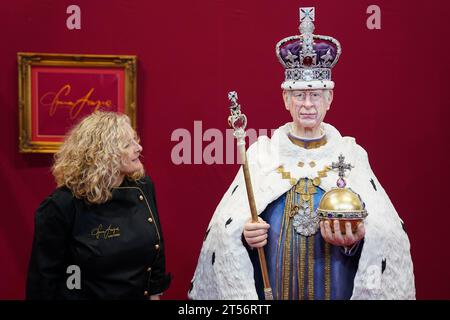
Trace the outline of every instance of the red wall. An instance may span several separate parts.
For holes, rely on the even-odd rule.
[[[415,4],[410,1],[350,1],[344,6],[341,1],[270,1],[206,0],[162,2],[122,0],[94,1],[19,0],[0,3],[0,32],[2,44],[0,52],[0,147],[1,211],[0,224],[0,299],[20,299],[24,297],[25,278],[32,240],[34,211],[42,199],[53,191],[54,185],[50,171],[51,155],[18,154],[18,124],[16,52],[33,52],[104,54],[132,54],[138,56],[138,130],[143,142],[146,169],[156,183],[158,203],[167,245],[167,267],[174,275],[173,284],[164,296],[168,299],[184,299],[195,267],[206,227],[217,203],[238,169],[237,165],[174,165],[171,161],[171,134],[177,127],[193,131],[194,120],[202,120],[203,130],[210,128],[225,130],[228,111],[227,91],[233,89],[239,92],[240,100],[253,128],[275,128],[290,119],[282,104],[280,85],[284,73],[274,54],[274,46],[281,38],[298,33],[298,6],[316,5],[316,33],[335,36],[341,43],[344,51],[334,71],[335,100],[326,120],[339,128],[342,134],[351,135],[368,151],[373,168],[405,222],[412,245],[418,299],[450,299],[450,251],[447,246],[450,218],[445,206],[446,181],[450,179],[447,154],[449,135],[447,123],[450,114],[447,90],[449,69],[448,22],[450,5],[445,1],[429,1]],[[82,30],[70,31],[66,28],[66,7],[71,4],[80,5],[82,14]],[[381,6],[381,30],[367,30],[366,25],[366,9],[371,3]]]

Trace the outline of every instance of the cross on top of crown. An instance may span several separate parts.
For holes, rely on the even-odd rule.
[[[306,42],[311,42],[312,45],[312,35],[312,34],[314,30],[315,12],[315,8],[313,7],[308,7],[304,8],[300,8],[299,11],[300,19],[300,23],[299,30],[301,35],[305,36],[309,36],[311,39],[307,39]]]
[[[306,8],[301,8],[299,9],[300,19],[300,23],[305,21],[314,22],[315,20],[315,8],[313,7],[304,7]]]

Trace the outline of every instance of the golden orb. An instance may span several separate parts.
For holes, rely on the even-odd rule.
[[[319,203],[317,210],[318,217],[323,221],[329,221],[331,229],[334,233],[334,229],[333,225],[335,220],[339,221],[341,233],[346,234],[345,223],[350,221],[353,234],[357,231],[358,224],[363,221],[368,214],[365,208],[365,206],[359,195],[349,188],[333,188],[323,195]]]

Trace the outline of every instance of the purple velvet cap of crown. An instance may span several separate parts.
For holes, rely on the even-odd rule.
[[[313,47],[317,56],[317,61],[318,65],[322,60],[321,57],[325,56],[329,50],[332,59],[328,61],[332,64],[336,60],[337,52],[337,46],[333,42],[321,39],[314,38]],[[289,68],[291,61],[286,58],[289,54],[288,49],[292,55],[299,57],[299,53],[302,47],[302,43],[300,39],[295,39],[284,44],[280,49],[280,57]]]

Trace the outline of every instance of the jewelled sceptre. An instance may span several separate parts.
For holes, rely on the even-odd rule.
[[[240,106],[237,102],[238,97],[236,91],[228,92],[228,98],[231,102],[230,109],[231,114],[228,118],[228,125],[233,128],[235,136],[237,140],[237,147],[241,157],[243,170],[250,209],[253,222],[258,222],[258,216],[253,192],[248,163],[246,155],[245,140],[247,119],[245,114],[241,113]],[[258,248],[258,255],[263,279],[265,300],[273,300],[272,290],[270,285],[264,250],[263,248]]]

